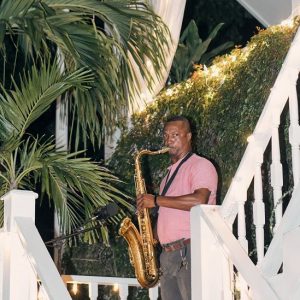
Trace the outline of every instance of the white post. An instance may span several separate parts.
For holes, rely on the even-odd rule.
[[[89,298],[92,300],[97,300],[98,298],[98,284],[93,282],[89,283]]]
[[[224,254],[215,237],[210,230],[207,224],[201,216],[201,204],[192,208],[191,213],[191,254],[192,294],[192,300],[208,300],[215,299],[213,300],[233,299],[228,297],[231,293],[223,290],[224,286],[227,286],[229,290],[231,286],[231,281],[224,285],[224,279],[229,277],[223,275],[225,271],[229,271],[229,269],[225,270],[222,270],[224,255]],[[209,205],[210,209],[218,209],[218,207]]]
[[[120,300],[126,300],[128,296],[128,284],[119,284],[119,292]]]
[[[275,221],[274,232],[276,231],[279,225],[282,218],[282,201],[279,200],[282,196],[283,177],[282,164],[281,165],[280,151],[279,138],[278,127],[280,123],[280,114],[277,109],[274,108],[273,116],[272,139],[272,153],[271,176],[271,184],[273,188],[274,208]]]
[[[289,299],[294,300],[299,299],[300,291],[300,287],[299,283],[300,273],[299,265],[294,261],[298,259],[300,247],[300,227],[298,227],[284,234],[283,239],[283,272],[284,276],[285,284],[281,284],[286,288],[285,295],[285,299]]]
[[[241,245],[245,250],[248,254],[248,243],[246,235],[246,224],[245,207],[245,203],[247,199],[247,191],[240,188],[239,194],[235,195],[238,206],[238,239]]]
[[[240,187],[240,190],[236,189],[236,193],[235,197],[237,198],[238,208],[238,240],[241,245],[247,254],[248,252],[248,243],[246,235],[246,224],[245,207],[245,203],[247,199],[247,190]],[[240,299],[242,300],[249,299],[248,294],[248,286],[246,282],[240,273],[241,272],[237,272],[237,277],[238,287],[240,291]]]
[[[256,231],[256,239],[257,261],[257,265],[260,265],[261,261],[264,256],[264,235],[265,213],[265,208],[263,200],[262,181],[261,166],[263,162],[263,152],[259,144],[259,139],[257,142],[255,139],[256,145],[256,162],[254,178],[254,192],[253,215],[253,221],[255,225]]]
[[[298,113],[298,103],[296,86],[296,82],[290,82],[289,105],[290,120],[289,135],[289,139],[292,149],[292,162],[293,170],[294,186],[298,185],[300,174],[300,153],[299,149],[300,137],[299,133],[300,133]]]
[[[38,196],[37,194],[30,191],[26,191],[12,190],[1,198],[4,200],[4,225],[5,237],[3,238],[4,246],[2,254],[3,263],[2,274],[3,278],[2,285],[2,294],[0,298],[4,300],[30,300],[37,299],[37,281],[36,274],[29,261],[26,253],[20,241],[17,231],[15,220],[16,217],[23,217],[30,218],[34,223],[35,215],[35,200]]]
[[[148,290],[149,298],[151,300],[157,300],[159,295],[158,290],[158,286],[157,286],[153,288],[151,288]]]

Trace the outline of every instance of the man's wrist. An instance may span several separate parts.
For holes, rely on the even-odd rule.
[[[154,206],[157,207],[158,205],[157,201],[158,195],[155,194],[154,197]]]

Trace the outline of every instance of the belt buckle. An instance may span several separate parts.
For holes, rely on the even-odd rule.
[[[185,242],[184,244],[185,239],[183,237],[182,239],[169,243],[163,245],[163,249],[164,248],[166,252],[170,252],[175,251],[181,249],[185,247]]]

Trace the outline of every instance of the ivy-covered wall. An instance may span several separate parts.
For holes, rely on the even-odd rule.
[[[133,116],[131,129],[124,132],[110,163],[111,167],[124,183],[124,189],[134,195],[133,172],[134,174],[133,156],[135,151],[141,149],[158,149],[162,147],[162,128],[164,120],[172,115],[182,114],[192,120],[194,127],[194,151],[208,158],[215,164],[219,175],[219,193],[218,202],[221,203],[233,177],[243,154],[247,143],[247,138],[252,132],[255,126],[284,60],[298,26],[298,20],[293,26],[284,25],[274,26],[260,32],[252,38],[245,48],[236,48],[229,54],[216,58],[210,67],[200,66],[189,80],[167,88],[158,95],[153,104],[149,105],[146,110]],[[159,183],[169,162],[166,155],[144,157],[144,172],[149,192],[157,191]]]

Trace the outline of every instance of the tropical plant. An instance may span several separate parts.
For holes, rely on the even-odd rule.
[[[1,0],[0,5],[0,47],[2,51],[2,82],[4,86],[9,85],[11,72],[15,74],[18,65],[22,64],[19,53],[23,55],[25,64],[39,56],[51,55],[59,50],[63,65],[68,70],[74,70],[83,66],[91,70],[95,77],[91,88],[87,91],[77,91],[70,107],[70,112],[74,117],[76,132],[77,143],[80,136],[84,138],[90,137],[91,141],[101,140],[101,134],[104,126],[107,132],[116,125],[119,115],[123,113],[123,109],[131,103],[134,94],[139,88],[133,68],[135,63],[151,88],[153,81],[146,65],[147,59],[152,62],[155,70],[159,75],[164,59],[164,47],[167,42],[168,31],[162,22],[152,11],[147,1],[123,0],[118,1],[104,0]]]
[[[90,219],[94,210],[110,201],[118,201],[126,206],[125,197],[113,186],[117,180],[109,171],[86,158],[80,157],[80,152],[72,153],[56,152],[54,141],[50,138],[30,136],[27,132],[29,127],[46,111],[56,98],[71,89],[84,91],[94,79],[93,75],[89,70],[79,69],[72,72],[62,72],[58,60],[39,63],[39,69],[34,64],[30,71],[22,76],[19,80],[19,84],[12,80],[13,89],[8,91],[2,85],[0,92],[0,178],[1,195],[12,189],[35,189],[37,182],[41,182],[41,190],[54,202],[56,211],[60,217],[62,232],[67,233],[82,224],[86,219]],[[89,235],[90,240],[96,237],[95,232]],[[106,233],[105,228],[101,228],[103,235]]]
[[[12,188],[28,188],[42,180],[42,190],[55,204],[55,209],[60,216],[60,222],[64,232],[68,231],[74,226],[90,216],[92,209],[113,199],[124,203],[119,192],[113,186],[118,180],[105,169],[82,157],[82,152],[74,153],[55,153],[53,141],[47,137],[29,136],[29,129],[46,112],[55,99],[68,90],[70,105],[69,114],[73,116],[73,126],[76,130],[76,146],[80,137],[89,138],[94,143],[97,139],[101,140],[101,134],[104,127],[107,131],[115,126],[118,115],[131,100],[134,92],[138,90],[138,86],[133,68],[134,63],[151,87],[152,81],[145,62],[150,59],[159,74],[163,61],[163,50],[167,40],[167,29],[157,16],[152,11],[147,1],[59,0],[0,0],[0,67],[2,83],[1,109],[0,113],[1,125],[0,139],[1,145],[1,194]],[[56,62],[52,68],[40,63],[45,56],[48,61]],[[76,76],[82,80],[63,83],[69,76]],[[27,73],[26,68],[32,66],[32,72]],[[58,53],[59,59],[52,59]],[[82,88],[69,89],[73,86]],[[83,66],[85,71],[79,71]]]
[[[209,51],[208,50],[210,45],[212,41],[216,36],[219,31],[224,24],[222,23],[218,24],[212,31],[204,42],[199,36],[198,29],[196,23],[192,19],[181,35],[177,49],[174,58],[170,73],[169,82],[172,84],[181,82],[187,79],[191,74],[194,70],[196,64],[207,64],[214,57],[221,53],[235,45],[231,42],[227,42]]]

